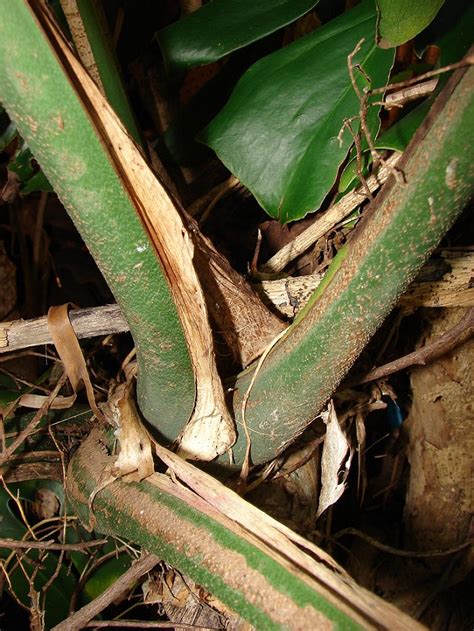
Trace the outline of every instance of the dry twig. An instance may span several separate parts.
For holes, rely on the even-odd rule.
[[[146,554],[132,564],[128,570],[98,597],[77,611],[62,622],[54,627],[51,631],[78,631],[84,627],[91,619],[102,611],[115,600],[121,596],[140,578],[145,574],[153,569],[161,560],[153,554]]]
[[[107,543],[107,539],[88,541],[75,544],[63,544],[52,541],[22,541],[9,538],[0,538],[0,548],[15,549],[34,549],[60,551],[76,551],[86,553],[88,548],[99,546]]]
[[[14,452],[35,429],[49,409],[51,405],[59,393],[67,378],[66,373],[63,373],[59,379],[55,387],[31,420],[25,428],[7,448],[0,455],[0,465],[7,461]]]
[[[454,554],[466,548],[471,545],[469,541],[465,542],[454,547],[444,550],[416,551],[404,550],[390,546],[379,541],[365,533],[355,528],[348,527],[332,535],[332,539],[338,539],[346,535],[351,535],[359,537],[373,546],[383,551],[393,555],[405,557],[424,558],[443,556]]]
[[[265,272],[277,273],[282,271],[289,263],[302,254],[321,237],[334,227],[367,199],[367,195],[360,188],[347,194],[343,198],[327,211],[303,232],[297,236],[294,240],[286,245],[267,261],[263,268]],[[366,181],[369,188],[372,193],[387,181],[401,154],[393,154],[379,170],[376,174],[371,175]]]
[[[452,351],[456,347],[470,339],[474,334],[474,308],[470,308],[464,318],[453,328],[445,333],[433,342],[407,355],[377,368],[371,371],[362,378],[350,383],[353,385],[358,385],[382,378],[414,365],[425,365]]]

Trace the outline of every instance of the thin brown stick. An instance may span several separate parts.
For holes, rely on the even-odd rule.
[[[435,70],[429,71],[423,74],[408,80],[386,85],[385,87],[370,90],[370,94],[382,94],[388,90],[395,89],[400,89],[411,86],[441,74],[472,65],[474,64],[474,55],[470,55],[461,61],[460,61]]]
[[[279,273],[292,261],[325,234],[363,203],[368,198],[361,187],[348,193],[339,201],[292,241],[284,246],[263,265],[263,272]],[[378,171],[367,178],[367,183],[372,193],[378,189],[389,177],[400,156],[399,152],[395,153],[386,160],[386,167],[382,166]]]
[[[220,200],[232,190],[238,186],[239,182],[236,178],[232,176],[223,184],[225,185],[220,185],[219,190],[212,199],[203,212],[199,220],[199,227],[203,226],[208,219],[213,210]]]
[[[358,385],[382,378],[414,365],[425,365],[452,351],[455,348],[470,339],[474,334],[474,307],[472,307],[457,325],[445,333],[432,343],[411,353],[377,368],[371,371],[362,378],[357,380],[351,385]]]
[[[47,592],[50,587],[54,582],[58,576],[62,567],[65,551],[66,550],[61,550],[59,555],[57,559],[56,567],[54,571],[45,584],[41,589],[41,591],[44,597],[46,596]]]
[[[353,130],[352,126],[352,122],[361,118],[358,116],[346,119],[339,135],[338,134],[338,139],[344,129],[348,129],[353,139],[356,150],[356,154],[357,176],[362,185],[367,198],[372,202],[374,198],[365,178],[363,171],[363,156],[360,133]],[[342,144],[342,136],[340,141]]]
[[[16,352],[8,352],[8,354],[4,356],[0,356],[0,363],[5,362],[12,361],[10,360],[24,356],[31,356],[38,357],[44,361],[48,360],[53,362],[60,363],[60,359],[58,357],[46,352],[46,351],[42,353],[34,351],[20,351]],[[2,352],[1,348],[5,348],[0,345],[0,352]],[[27,320],[22,322],[29,322]]]
[[[93,620],[84,625],[84,628],[94,627],[97,628],[112,628],[116,627],[133,628],[160,628],[171,629],[200,630],[205,630],[220,629],[220,628],[196,626],[191,624],[178,623],[172,622],[161,622],[134,620],[122,620],[117,620],[104,621],[100,620]]]
[[[417,551],[404,550],[390,546],[379,541],[365,533],[357,529],[349,527],[342,530],[333,535],[332,534],[332,539],[338,539],[346,535],[351,535],[356,536],[366,541],[371,545],[390,554],[398,556],[407,557],[425,558],[450,555],[458,552],[466,548],[472,544],[468,541],[451,548],[443,550]]]
[[[4,374],[9,377],[16,382],[20,383],[30,388],[33,388],[40,391],[44,393],[49,393],[48,388],[43,387],[39,385],[26,380],[19,377],[10,371],[4,368],[0,368],[0,373]]]
[[[160,562],[160,558],[153,554],[146,554],[132,564],[132,566],[114,583],[95,599],[77,611],[62,622],[54,627],[51,631],[78,631],[86,626],[93,617],[97,615],[115,600],[122,596],[127,592],[134,583],[145,574],[150,571]]]
[[[83,589],[85,584],[90,577],[91,573],[96,571],[101,566],[111,558],[118,558],[120,553],[127,551],[125,545],[120,547],[117,547],[113,550],[96,559],[94,556],[96,552],[93,552],[87,562],[76,585],[70,601],[69,610],[69,615],[71,615],[75,610],[77,599]]]
[[[11,444],[0,456],[0,465],[7,461],[8,459],[14,452],[35,429],[49,409],[51,405],[58,395],[67,378],[65,371],[59,379],[54,389],[53,390],[35,414],[33,418],[30,422]]]
[[[106,305],[94,308],[71,310],[70,317],[72,326],[78,339],[128,331],[129,327],[122,313],[117,305]],[[39,345],[52,343],[52,338],[49,331],[46,316],[25,321],[21,320],[0,323],[0,352],[6,352]]]
[[[22,541],[9,538],[0,538],[0,548],[15,549],[35,549],[59,551],[77,551],[86,553],[88,548],[103,545],[107,543],[107,539],[96,540],[73,544],[63,544],[52,541]]]
[[[370,90],[371,80],[360,65],[353,63],[355,55],[359,52],[364,41],[363,37],[358,43],[350,55],[348,55],[347,61],[349,74],[352,86],[359,100],[360,106],[359,114],[360,126],[360,130],[366,140],[370,150],[375,168],[379,163],[386,164],[375,147],[367,121],[367,116],[369,107],[368,100],[371,93]],[[357,84],[354,72],[355,67],[362,75],[367,83],[367,87],[361,91]],[[366,184],[363,188],[367,188]]]

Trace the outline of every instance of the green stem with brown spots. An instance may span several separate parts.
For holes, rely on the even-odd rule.
[[[141,411],[148,420],[160,430],[165,441],[173,441],[192,414],[195,398],[195,381],[188,348],[178,314],[166,279],[158,262],[151,242],[140,220],[130,194],[92,120],[86,105],[68,78],[58,51],[54,50],[45,36],[34,6],[25,0],[0,1],[0,100],[28,144],[75,224],[127,318],[137,351],[138,367],[138,398]]]
[[[285,448],[313,421],[377,328],[469,200],[473,190],[474,177],[470,151],[474,141],[474,69],[455,75],[441,94],[425,124],[415,136],[397,168],[406,179],[392,177],[369,210],[358,233],[335,260],[330,278],[268,356],[252,386],[246,409],[246,419],[251,438],[251,455],[254,463],[264,462]],[[71,215],[127,317],[136,344],[139,364],[138,391],[139,406],[145,417],[161,431],[164,440],[175,440],[193,410],[195,391],[193,370],[179,317],[166,282],[134,206],[78,94],[69,83],[62,65],[41,31],[29,4],[23,0],[0,1],[0,97]],[[240,431],[234,450],[235,462],[242,463],[246,444],[241,415],[242,402],[255,370],[254,366],[235,377],[230,404]]]
[[[474,190],[474,169],[471,155],[474,142],[474,67],[453,76],[435,103],[426,121],[416,134],[397,166],[397,177],[392,176],[365,214],[362,224],[333,262],[325,282],[318,289],[285,336],[272,350],[264,363],[252,388],[246,411],[246,420],[252,443],[251,455],[254,463],[265,462],[283,450],[319,413],[362,350],[471,198]],[[233,449],[236,462],[243,462],[246,443],[241,420],[242,400],[250,385],[254,367],[237,376],[233,397],[233,407],[238,420],[239,438]]]
[[[155,474],[141,483],[127,483],[117,480],[103,488],[103,472],[111,469],[114,459],[107,454],[111,443],[103,432],[95,430],[73,456],[68,473],[68,497],[83,522],[106,534],[119,535],[139,544],[208,590],[230,608],[259,629],[333,629],[348,631],[354,629],[421,630],[420,625],[389,604],[359,587],[348,578],[339,576],[321,563],[308,558],[304,569],[294,562],[295,554],[290,541],[285,549],[276,550],[255,532],[250,532],[213,508],[185,486],[175,483],[167,475]],[[90,497],[94,497],[91,512]]]

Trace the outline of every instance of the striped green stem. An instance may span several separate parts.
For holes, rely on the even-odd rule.
[[[422,627],[394,607],[359,587],[348,578],[334,573],[321,563],[308,558],[306,571],[293,561],[291,542],[282,550],[273,549],[255,533],[250,533],[223,514],[212,509],[189,489],[173,482],[168,476],[157,474],[140,483],[127,484],[117,480],[96,493],[102,486],[103,472],[109,469],[114,459],[107,454],[105,433],[95,430],[72,458],[68,474],[68,497],[80,518],[102,533],[119,535],[139,544],[194,580],[199,585],[203,586],[230,608],[259,629],[335,629],[347,631],[354,629],[418,630]],[[91,513],[89,497],[94,497]]]
[[[469,152],[474,140],[473,111],[473,69],[469,69],[461,79],[454,77],[439,98],[422,129],[415,135],[398,168],[404,173],[405,182],[392,178],[367,215],[362,227],[334,263],[331,276],[283,338],[268,355],[252,386],[246,409],[246,419],[251,438],[253,463],[263,462],[271,458],[293,440],[316,417],[367,342],[464,207],[472,193],[474,176]],[[165,440],[175,440],[193,410],[195,391],[193,371],[180,320],[165,279],[129,195],[75,90],[70,84],[58,58],[46,40],[25,0],[0,1],[0,96],[71,215],[127,317],[136,344],[139,363],[138,400],[141,411],[152,424],[159,426]],[[242,400],[248,391],[255,366],[236,377],[231,404],[240,432],[233,456],[238,464],[243,460],[246,442],[241,419]]]
[[[335,259],[324,284],[320,287],[284,337],[269,354],[253,385],[246,410],[246,422],[250,433],[252,462],[260,463],[272,458],[299,435],[318,414],[369,340],[469,201],[474,189],[474,169],[471,155],[474,142],[474,68],[470,67],[460,79],[460,73],[452,78],[436,102],[425,124],[418,131],[397,166],[397,179],[393,176],[368,210],[362,226]],[[250,385],[254,367],[237,376],[232,404],[238,420],[239,439],[233,450],[236,463],[243,462],[246,441],[241,418],[242,400]]]
[[[101,6],[94,0],[61,0],[61,4],[70,28],[79,55],[86,66],[88,61],[93,64],[95,77],[105,95],[124,125],[137,143],[141,143],[140,134],[123,85],[118,64],[113,51],[110,35],[106,30],[105,17],[101,12]]]

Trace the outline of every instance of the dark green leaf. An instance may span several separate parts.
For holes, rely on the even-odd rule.
[[[316,5],[318,0],[214,0],[191,14],[160,31],[157,36],[167,65],[182,68],[211,63],[234,51],[258,40],[295,20]]]
[[[91,574],[84,585],[83,592],[84,599],[88,601],[92,600],[98,596],[121,576],[130,566],[133,559],[128,553],[122,551],[115,554],[108,560],[100,564]],[[87,531],[79,524],[74,524],[73,527],[68,528],[66,538],[68,543],[78,543],[82,541],[88,541],[92,539],[101,538],[101,534]],[[87,567],[94,568],[90,564],[90,559],[85,555],[78,552],[71,552],[70,557],[76,569],[82,574]],[[99,548],[94,548],[95,558],[95,562],[99,562],[102,557],[109,553],[115,553],[117,546],[116,541],[111,538],[104,545]]]
[[[27,195],[33,192],[37,191],[52,192],[53,189],[43,172],[40,170],[33,175],[22,185],[21,190],[21,195]]]
[[[472,43],[472,35],[474,27],[474,6],[472,3],[461,16],[455,25],[439,39],[435,42],[441,48],[441,55],[438,63],[443,66],[460,61],[468,51]],[[448,75],[445,75],[447,81]]]
[[[34,587],[38,592],[43,588],[56,571],[59,558],[57,554],[50,552],[42,554],[39,564],[40,555],[38,550],[30,550],[27,556],[32,562],[23,562],[23,570],[12,560],[7,568],[11,589],[19,600],[28,607],[30,606],[29,585],[24,573],[25,572],[30,576],[35,569]],[[76,585],[76,579],[72,573],[67,570],[66,566],[61,566],[59,573],[53,583],[49,586],[44,603],[46,628],[50,628],[68,616],[70,600]],[[27,529],[12,510],[12,500],[3,488],[0,488],[0,537],[4,538],[23,539]],[[37,481],[10,486],[10,489],[15,496],[18,489],[22,498],[33,499],[35,489],[40,488],[49,488],[58,494],[63,490],[60,484],[48,480],[44,481]],[[0,557],[6,559],[11,551],[5,548],[0,548]]]
[[[0,536],[3,538],[21,539],[25,532],[26,528],[15,515],[11,509],[10,504],[10,498],[4,488],[0,488],[0,513],[1,517],[0,524]],[[4,559],[9,555],[10,551],[5,548],[0,548],[0,557]]]
[[[443,4],[445,0],[417,0],[416,2],[412,0],[377,0],[379,13],[378,30],[378,44],[383,48],[394,47],[404,43],[413,38],[430,24]]]
[[[360,40],[365,38],[361,50],[354,60],[362,66],[375,87],[385,85],[392,63],[394,53],[376,48],[374,40],[376,12],[372,2],[365,2],[307,36],[254,64],[241,79],[226,106],[202,133],[201,139],[213,148],[224,164],[249,188],[263,208],[273,217],[285,222],[302,218],[309,212],[317,210],[335,181],[338,169],[352,143],[352,136],[345,130],[340,143],[338,136],[345,120],[359,114],[360,104],[349,77],[347,58]],[[374,135],[378,128],[377,107],[370,107],[370,123]],[[363,75],[355,70],[360,88],[366,85]]]
[[[415,42],[415,49],[420,58],[427,46],[443,38],[456,27],[458,29],[462,31],[464,27],[462,17],[474,4],[468,0],[450,0],[449,2],[445,2],[430,25],[417,36]],[[471,41],[472,43],[472,30],[471,32]]]
[[[22,141],[19,146],[14,156],[9,162],[8,169],[17,175],[21,182],[25,181],[35,173],[35,169],[32,163],[33,156],[30,150],[24,141]]]
[[[417,106],[380,136],[374,143],[375,148],[381,150],[391,150],[404,151],[416,131],[429,111],[435,99],[448,79],[450,74],[440,75],[436,90],[429,98]],[[435,43],[440,49],[439,67],[458,62],[467,52],[471,44],[474,27],[474,6],[470,6],[461,17],[456,25],[440,39]],[[339,184],[339,191],[344,192],[355,185],[358,177],[356,172],[355,149],[351,150],[351,157],[341,176]],[[365,139],[362,139],[362,151],[364,155],[364,168],[372,162]],[[400,80],[411,77],[399,77]],[[391,82],[397,81],[393,77]]]
[[[17,384],[13,378],[8,375],[0,374],[0,412],[4,413],[3,407],[7,405],[13,401],[17,399],[26,391],[26,387],[19,388]]]
[[[76,543],[88,541],[102,537],[93,531],[89,532],[79,523],[72,523],[66,532],[65,542],[74,544]],[[79,574],[82,574],[89,564],[90,563],[89,556],[77,551],[71,551],[68,555]],[[72,515],[75,513],[66,500],[67,509],[66,510],[68,515]],[[100,556],[99,549],[94,548],[94,553]],[[101,546],[100,551],[104,550]]]
[[[12,141],[17,135],[16,126],[10,122],[6,127],[0,134],[0,152],[3,152],[5,149]]]
[[[110,559],[98,567],[86,583],[84,587],[84,593],[87,599],[92,600],[99,596],[106,589],[116,582],[116,581],[131,565],[133,559],[128,553],[122,552],[118,556]]]
[[[432,105],[432,100],[431,98],[421,104],[410,112],[396,123],[378,138],[375,144],[376,148],[389,150],[404,151],[416,131],[429,111]]]
[[[9,162],[8,169],[17,175],[22,185],[21,190],[21,195],[27,195],[32,192],[39,191],[52,192],[53,190],[45,175],[33,161],[34,157],[25,142],[20,139],[19,146]],[[4,129],[0,133],[0,152],[4,151],[13,140],[19,135],[15,125],[7,119],[7,123]]]

